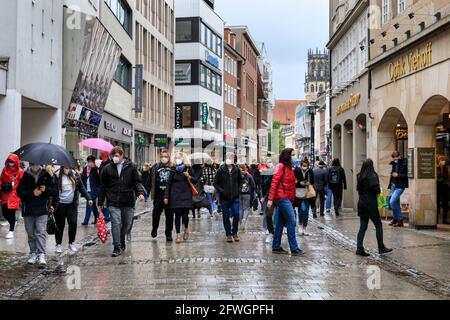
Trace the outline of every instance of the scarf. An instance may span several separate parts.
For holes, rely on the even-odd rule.
[[[176,171],[180,173],[184,172],[185,168],[186,168],[184,164],[180,164],[182,165],[177,165],[176,167]]]

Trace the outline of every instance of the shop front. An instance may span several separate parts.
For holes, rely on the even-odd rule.
[[[371,107],[374,118],[371,128],[373,135],[372,148],[376,153],[373,157],[382,182],[382,187],[386,189],[390,174],[391,153],[396,149],[408,159],[409,167],[409,197],[406,204],[409,208],[409,223],[412,228],[435,228],[443,217],[437,213],[437,181],[436,159],[439,154],[449,155],[449,144],[448,131],[450,127],[448,119],[450,108],[450,29],[449,23],[430,35],[406,46],[401,50],[381,60],[372,62],[372,90]]]
[[[98,131],[98,137],[103,139],[109,142],[114,146],[119,146],[123,148],[126,157],[132,159],[132,150],[133,132],[131,123],[126,122],[116,117],[111,114],[104,112],[102,119],[101,124]]]
[[[370,138],[367,131],[367,124],[368,106],[369,102],[368,95],[369,73],[366,71],[353,83],[332,98],[332,117],[333,129],[332,140],[333,158],[339,158],[346,173],[347,189],[344,193],[343,207],[357,209],[356,177],[360,170],[363,162],[368,158],[368,141]]]

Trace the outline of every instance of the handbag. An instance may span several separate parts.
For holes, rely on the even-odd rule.
[[[47,225],[46,230],[47,228],[47,233],[50,235],[55,235],[58,230],[59,230],[56,223],[53,212],[49,212],[47,221]]]
[[[313,186],[314,185],[308,185],[307,188],[307,194],[306,198],[308,199],[315,198],[317,195],[315,190]]]
[[[188,179],[188,182],[190,186],[191,190],[192,196],[197,196],[199,193],[194,185],[191,181],[192,180]]]
[[[308,192],[307,188],[296,188],[296,198],[299,199],[306,199],[307,197]]]

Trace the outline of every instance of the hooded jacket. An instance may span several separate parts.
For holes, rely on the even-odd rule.
[[[37,217],[37,216],[48,215],[48,205],[54,203],[54,199],[58,197],[57,187],[55,181],[46,170],[41,169],[36,180],[35,178],[28,169],[24,174],[17,189],[17,193],[24,205],[24,209],[22,214],[24,217],[31,216]],[[36,197],[34,194],[34,190],[42,186],[45,186],[45,191],[40,196]]]
[[[124,159],[122,170],[120,176],[119,175],[117,169],[117,165],[112,162],[105,166],[101,173],[101,183],[100,194],[98,198],[98,205],[103,207],[106,198],[108,204],[106,205],[116,207],[135,207],[136,196],[144,195],[144,189],[141,182],[142,180],[141,176],[137,169],[130,160]]]
[[[214,186],[218,193],[221,200],[233,201],[239,197],[240,188],[242,183],[242,175],[240,169],[234,164],[230,173],[227,166],[225,164],[221,165],[216,174],[214,181]]]
[[[276,166],[275,171],[273,177],[268,199],[271,201],[273,201],[286,198],[292,201],[296,200],[295,199],[296,188],[295,187],[296,182],[296,178],[292,169],[292,166],[281,163]]]
[[[8,209],[13,210],[19,209],[20,199],[17,193],[17,189],[20,181],[24,175],[24,171],[20,168],[19,157],[15,154],[10,154],[8,157],[6,162],[14,161],[15,167],[12,168],[8,166],[5,166],[0,176],[0,187],[1,197],[0,201],[2,205],[7,205]],[[1,189],[2,184],[12,184],[12,190],[9,192],[2,192]]]

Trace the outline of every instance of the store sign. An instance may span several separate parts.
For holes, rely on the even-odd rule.
[[[219,59],[209,53],[209,51],[206,51],[206,61],[218,69],[220,69],[220,63]]]
[[[202,124],[205,125],[208,123],[209,113],[208,103],[202,103],[202,114],[201,118],[202,120]]]
[[[417,71],[426,67],[432,64],[432,42],[429,42],[425,47],[412,51],[404,56],[400,57],[396,62],[390,63],[388,68],[389,76],[390,80],[395,82],[400,78],[410,73]]]
[[[418,174],[418,179],[435,179],[436,163],[435,148],[417,148],[417,156],[418,164],[417,162]]]
[[[122,134],[129,137],[132,137],[132,129],[124,128],[123,127]]]
[[[175,129],[182,129],[183,127],[183,113],[182,106],[176,106],[175,109]]]
[[[408,178],[413,179],[414,177],[414,148],[409,148],[408,151],[407,159],[408,171]]]
[[[104,121],[104,128],[109,131],[113,132],[117,132],[117,126],[113,123],[109,121]]]
[[[168,146],[168,135],[162,134],[159,134],[155,135],[155,147],[162,148],[167,148]]]
[[[135,68],[135,112],[138,113],[142,113],[143,111],[143,65],[141,64],[137,64]]]
[[[359,104],[360,102],[361,94],[360,93],[356,94],[351,94],[349,99],[343,103],[336,107],[336,114],[339,115],[343,113],[352,108],[356,108]]]
[[[408,140],[408,129],[398,128],[397,128],[395,132],[396,141],[397,140]]]

